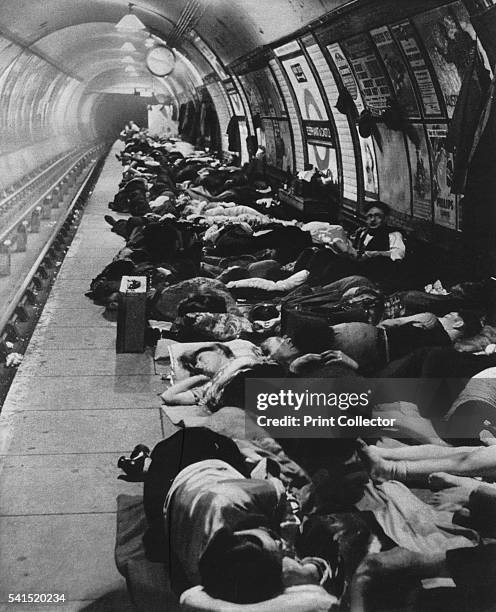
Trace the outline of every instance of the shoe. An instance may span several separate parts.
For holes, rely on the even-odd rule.
[[[132,480],[138,480],[143,478],[144,472],[144,466],[145,456],[141,456],[137,459],[132,459],[121,456],[118,461],[117,466],[119,468]]]
[[[130,455],[130,459],[134,459],[138,458],[141,453],[145,455],[145,457],[149,457],[150,455],[150,450],[146,445],[142,444],[138,444],[133,450]]]
[[[144,469],[145,459],[149,457],[150,453],[149,449],[145,445],[139,444],[133,450],[129,458],[122,456],[118,459],[117,467],[123,471],[130,479],[137,480],[143,477],[144,473]]]

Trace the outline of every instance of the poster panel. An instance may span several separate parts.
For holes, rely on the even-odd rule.
[[[451,152],[446,151],[445,145],[447,132],[447,124],[435,124],[431,125],[426,125],[432,161],[432,191],[434,207],[434,222],[439,225],[452,229],[456,229],[456,196],[451,193],[451,181],[453,170],[453,157]]]
[[[409,138],[407,138],[410,161],[410,165],[412,174],[413,216],[418,219],[432,221],[432,190],[430,166],[429,151],[425,130],[423,125],[419,124],[412,124],[411,129],[415,131],[417,138],[418,146]]]
[[[453,9],[449,6],[439,8],[417,16],[414,20],[428,53],[437,76],[445,101],[449,118],[452,118],[461,87],[464,73],[469,64],[474,42],[470,33],[461,27]],[[471,20],[467,17],[468,23]]]
[[[371,137],[365,139],[358,135],[360,144],[365,194],[368,198],[376,199],[378,196],[378,184],[377,165],[373,140]],[[359,113],[363,111],[365,107],[354,75],[350,65],[339,44],[335,43],[326,47],[341,77],[343,84],[352,96]]]
[[[273,120],[265,117],[262,121],[262,130],[265,143],[264,145],[266,150],[266,160],[269,165],[277,167],[277,154],[274,130]]]
[[[378,59],[373,45],[368,34],[361,34],[342,42],[342,47],[347,55],[357,77],[361,92],[367,106],[379,110],[383,110],[389,105],[389,101],[393,96],[387,77]]]
[[[390,30],[386,25],[371,31],[371,35],[385,66],[390,78],[396,97],[398,103],[403,111],[408,117],[415,118],[420,118],[419,110],[414,91],[407,68],[400,51],[392,37]]]
[[[386,203],[395,211],[410,215],[411,213],[411,193],[410,176],[403,132],[387,129],[384,124],[378,123],[377,127],[380,133],[382,140],[382,151],[378,146],[376,152],[377,158],[380,190],[379,188],[379,198]]]
[[[273,127],[275,154],[276,161],[274,165],[281,170],[290,172],[294,166],[294,162],[292,146],[292,142],[290,128],[288,121],[284,120],[272,120]]]
[[[342,49],[338,43],[335,43],[326,47],[341,77],[342,82],[344,86],[348,91],[353,99],[359,113],[363,111],[365,107],[354,75],[350,65],[347,60]]]
[[[263,72],[265,76],[265,80],[266,86],[265,92],[267,93],[272,105],[272,116],[281,117],[286,117],[287,114],[284,103],[277,84],[273,75],[269,67],[266,67]]]
[[[245,113],[241,99],[238,93],[230,92],[229,93],[229,98],[231,102],[234,114],[235,115],[239,117],[240,116],[245,116]]]
[[[269,68],[261,69],[239,77],[244,87],[253,114],[259,114],[266,117],[286,117],[287,115],[283,102]]]
[[[254,79],[253,73],[249,73],[251,74],[241,75],[238,77],[242,85],[245,92],[252,115],[263,115],[262,111],[264,105],[262,97]]]
[[[424,115],[429,117],[442,115],[442,111],[431,74],[425,62],[418,44],[414,30],[409,21],[404,21],[390,27],[394,37],[401,47],[405,55],[407,61],[410,67],[419,92],[423,109]]]
[[[249,134],[247,123],[245,117],[238,119],[239,130],[240,134],[241,154],[241,163],[243,164],[249,162],[249,156],[247,147],[246,140]]]

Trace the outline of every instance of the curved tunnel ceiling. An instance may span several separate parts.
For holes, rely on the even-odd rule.
[[[238,57],[289,33],[341,5],[347,4],[349,0],[273,0],[260,2],[260,0],[197,0],[202,14],[196,29],[226,64]],[[94,22],[116,23],[127,11],[127,3],[119,0],[52,0],[48,3],[44,0],[8,0],[0,5],[0,18],[4,28],[18,36],[30,45],[38,43],[45,37],[69,26]],[[155,30],[166,37],[180,18],[184,7],[187,3],[182,0],[169,0],[165,3],[160,0],[134,2],[133,11],[148,28]],[[22,14],[22,22],[17,18]]]
[[[448,84],[443,66],[436,69],[428,52],[429,33],[422,31],[414,16],[423,12],[427,21],[433,17],[430,12],[443,5],[477,5],[494,0],[416,0],[400,3],[395,0],[135,0],[132,11],[147,27],[141,32],[118,31],[114,25],[129,12],[127,0],[3,0],[0,4],[0,121],[3,149],[0,153],[0,190],[3,177],[13,178],[15,167],[30,171],[34,165],[85,141],[111,137],[109,132],[104,136],[105,120],[115,125],[120,116],[118,102],[112,107],[113,94],[140,93],[144,100],[129,100],[146,108],[147,96],[160,94],[161,103],[177,107],[192,98],[201,98],[206,87],[216,109],[223,150],[231,148],[226,135],[233,115],[242,120],[243,137],[256,131],[255,119],[260,122],[265,146],[281,169],[301,169],[308,164],[330,169],[343,189],[342,197],[353,203],[385,195],[406,215],[415,210],[413,172],[423,154],[425,181],[434,166],[429,154],[430,139],[446,131],[461,80],[457,64],[449,65],[456,73]],[[418,84],[414,65],[404,73],[416,82],[407,92],[411,92],[417,144],[402,140],[393,132],[382,135],[391,139],[398,152],[394,157],[378,150],[336,111],[339,91],[361,67],[354,64],[352,54],[364,52],[383,77],[383,88],[395,97],[395,86],[377,39],[401,18],[413,32],[395,51],[408,55],[418,36],[426,64]],[[170,44],[178,52],[174,71],[165,79],[154,78],[145,66],[146,41],[150,34]],[[315,104],[309,105],[298,97],[299,71],[305,71]],[[461,39],[477,40],[468,16],[460,16]],[[365,85],[360,79],[350,85],[357,90],[357,105],[362,105]],[[304,124],[328,118],[315,144],[317,126]],[[332,158],[325,139],[331,131],[336,146]],[[325,19],[328,13],[346,5],[345,17],[336,10],[331,21]],[[385,171],[395,166],[398,180],[392,181]],[[421,207],[428,204],[420,202],[418,215],[433,216]],[[484,33],[484,24],[474,22],[479,33]],[[426,86],[433,100],[424,101]],[[127,55],[137,71],[130,73]],[[96,116],[104,109],[107,114],[103,121]],[[385,188],[393,182],[399,193]],[[315,108],[321,113],[314,117],[309,109]],[[22,151],[21,164],[15,156],[17,151]],[[135,48],[123,49],[124,43],[131,43]],[[420,109],[426,102],[430,112]],[[15,162],[3,162],[10,155]]]
[[[158,0],[141,1],[133,4],[133,11],[148,28],[140,32],[122,32],[113,27],[127,12],[128,3],[118,0],[49,0],[8,0],[0,4],[0,33],[20,51],[37,54],[66,75],[88,85],[88,91],[105,90],[105,75],[112,75],[108,87],[128,91],[136,88],[163,91],[164,87],[153,81],[144,65],[148,32],[152,32],[167,41],[174,33],[175,26],[181,23],[190,5],[198,11],[193,24],[200,35],[225,63],[296,29],[311,20],[345,2],[345,0],[300,0],[296,2],[285,0],[262,2],[258,0],[170,0],[166,4]],[[186,56],[187,62],[179,61],[170,79],[174,91],[191,96],[197,81],[211,71],[211,66],[190,42],[176,40],[176,45]],[[138,75],[130,76],[121,60],[125,55],[132,55]],[[136,50],[129,53],[121,49],[125,42],[131,42]]]

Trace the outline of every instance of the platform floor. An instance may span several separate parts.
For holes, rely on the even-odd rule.
[[[0,416],[0,612],[17,610],[101,610],[125,612],[132,609],[123,579],[117,572],[114,561],[116,514],[116,497],[119,493],[140,494],[143,486],[118,480],[117,458],[128,453],[138,441],[153,445],[171,431],[171,424],[164,427],[157,395],[164,384],[154,372],[152,356],[115,354],[116,323],[105,320],[102,307],[95,305],[84,295],[92,278],[101,271],[123,245],[123,239],[111,233],[102,216],[108,212],[107,204],[116,191],[123,170],[113,154],[120,148],[117,144],[106,161],[99,180],[90,198],[77,234],[65,259],[22,364],[19,369]],[[10,593],[57,593],[65,595],[66,603],[57,605],[8,604]]]

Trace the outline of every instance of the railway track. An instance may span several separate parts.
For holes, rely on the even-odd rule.
[[[28,344],[66,253],[76,233],[84,207],[100,174],[101,168],[108,152],[108,145],[96,145],[68,155],[44,169],[39,177],[32,177],[24,187],[29,190],[22,195],[23,189],[13,192],[0,202],[0,224],[4,227],[0,232],[0,273],[3,283],[9,285],[10,292],[0,313],[0,411],[17,368],[6,366],[7,355],[14,353],[23,354]],[[19,197],[23,198],[23,205],[18,206],[17,214],[4,223],[7,213],[13,206],[6,203],[16,197],[19,205]],[[20,274],[14,260],[23,256],[29,260]],[[42,246],[29,244],[31,234],[38,234],[37,241],[44,237]]]

